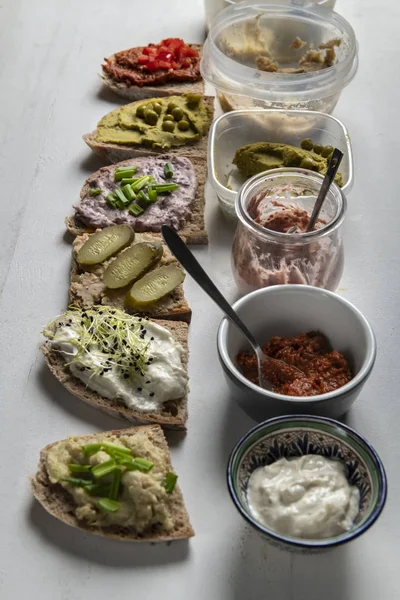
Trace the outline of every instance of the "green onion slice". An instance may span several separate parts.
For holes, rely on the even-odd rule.
[[[86,473],[91,471],[91,465],[83,465],[72,463],[68,465],[70,473]]]
[[[165,479],[165,483],[164,486],[167,493],[172,493],[175,487],[178,477],[175,473],[171,472],[167,472]]]
[[[176,184],[151,184],[153,185],[149,186],[150,188],[156,190],[158,194],[162,193],[165,193],[174,191],[178,189],[180,187]]]
[[[117,467],[116,463],[114,459],[110,459],[110,460],[95,466],[92,469],[92,473],[95,478],[98,479],[113,472]]]
[[[135,203],[133,203],[128,207],[128,211],[135,216],[139,216],[144,213],[144,211],[142,207]]]
[[[101,448],[101,444],[99,443],[91,443],[93,444],[88,444],[83,446],[82,449],[84,456],[89,457],[98,452]]]
[[[114,208],[116,207],[116,200],[117,200],[113,193],[111,193],[106,196],[106,200],[109,205]]]
[[[152,176],[144,176],[140,178],[136,182],[131,185],[133,192],[137,192],[147,185],[152,181]]]
[[[127,199],[122,190],[118,188],[117,187],[114,191],[114,193],[117,198],[117,206],[118,204],[118,199],[123,206],[127,205],[129,203],[129,199]]]
[[[149,187],[148,190],[148,198],[151,204],[156,202],[158,198],[158,194],[156,190],[152,188]]]
[[[120,181],[121,185],[132,184],[137,182],[139,178],[131,177],[125,177]]]
[[[98,506],[104,510],[108,512],[115,512],[119,509],[120,505],[118,501],[107,498],[100,498],[98,502]]]
[[[86,486],[90,482],[86,479],[71,477],[66,477],[61,479],[61,481],[68,483],[69,483],[74,486],[82,487]]]
[[[110,490],[109,497],[114,500],[117,500],[119,494],[120,486],[121,482],[122,472],[120,468],[119,468],[115,470],[113,475],[113,479]]]
[[[120,181],[124,178],[131,178],[136,173],[137,169],[137,167],[120,167],[115,170],[114,175],[114,181]]]
[[[129,202],[133,201],[136,197],[136,196],[135,192],[133,192],[130,185],[128,184],[127,184],[122,187],[122,191]]]
[[[174,172],[173,169],[172,164],[169,162],[167,162],[164,167],[164,174],[166,178],[170,178],[172,177]]]
[[[91,188],[89,191],[89,195],[94,196],[100,195],[102,193],[102,189],[98,188]]]
[[[86,483],[88,484],[84,486],[85,491],[90,495],[93,496],[99,496],[108,497],[110,494],[110,485],[108,485],[100,483]]]
[[[125,446],[119,445],[115,443],[104,440],[101,443],[101,447],[107,452],[108,450],[115,451],[131,456],[131,450]]]
[[[146,459],[142,458],[135,458],[131,464],[125,463],[124,464],[128,470],[139,470],[143,472],[148,472],[153,468],[154,464],[150,461]]]

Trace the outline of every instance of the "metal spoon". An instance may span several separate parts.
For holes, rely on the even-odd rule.
[[[328,164],[327,170],[323,181],[307,227],[306,233],[312,231],[317,220],[324,201],[342,160],[343,154],[337,147],[333,152],[330,160]],[[298,231],[298,226],[293,226],[286,232],[290,234]]]
[[[214,301],[234,324],[240,329],[247,339],[252,347],[257,358],[258,378],[260,387],[269,390],[273,389],[273,384],[263,375],[263,366],[269,364],[273,363],[281,370],[285,369],[285,373],[290,369],[304,377],[304,373],[295,367],[284,362],[267,356],[262,350],[261,346],[224,297],[203,269],[187,246],[175,231],[168,226],[162,225],[162,234],[165,241],[170,250],[186,270],[200,286]]]

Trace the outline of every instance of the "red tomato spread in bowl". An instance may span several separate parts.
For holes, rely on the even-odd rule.
[[[274,337],[262,347],[264,353],[269,357],[284,361],[286,365],[266,363],[263,370],[264,374],[273,384],[273,391],[284,395],[297,396],[314,396],[330,392],[343,386],[350,381],[353,377],[349,364],[345,357],[337,351],[331,349],[324,335],[319,332],[307,332],[291,338]],[[244,352],[237,355],[237,363],[244,376],[253,383],[258,384],[257,366],[256,355]],[[302,371],[304,375],[291,368],[293,366]]]

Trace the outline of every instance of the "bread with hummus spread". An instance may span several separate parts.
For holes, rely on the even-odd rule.
[[[101,77],[105,85],[118,95],[131,100],[136,100],[148,97],[160,97],[189,92],[204,94],[204,84],[200,72],[200,63],[202,44],[186,44],[180,38],[169,38],[162,40],[159,44],[137,47],[118,52],[107,58],[102,66],[102,72]]]
[[[47,338],[41,349],[50,370],[64,387],[80,400],[114,417],[141,424],[156,423],[167,429],[186,429],[188,377],[187,369],[188,351],[188,326],[185,322],[160,320],[154,321],[130,315],[121,310],[105,306],[95,306],[89,309],[71,308],[48,324],[42,334]]]
[[[207,136],[214,114],[214,97],[190,93],[180,95],[142,100],[127,104],[110,112],[100,120],[95,131],[83,136],[84,141],[95,153],[111,162],[118,162],[131,158],[144,155],[155,155],[166,152],[179,154],[190,158],[194,155],[207,155]]]
[[[31,480],[31,487],[34,496],[47,512],[66,524],[94,534],[123,541],[148,542],[161,542],[190,538],[194,534],[180,489],[176,482],[177,477],[172,468],[168,445],[161,429],[157,424],[72,437],[46,446],[41,452],[37,473]]]
[[[69,303],[82,309],[89,308],[94,305],[106,305],[115,307],[131,313],[141,313],[150,318],[171,319],[190,323],[192,312],[185,297],[182,284],[178,285],[173,291],[156,302],[142,308],[130,306],[127,300],[127,293],[131,285],[130,283],[120,288],[110,289],[104,281],[104,274],[109,266],[116,262],[114,257],[98,264],[91,265],[81,264],[78,259],[80,251],[86,242],[92,238],[92,234],[84,233],[77,236],[74,240],[72,250],[72,261],[69,292]],[[178,265],[177,261],[164,242],[160,234],[152,233],[136,233],[133,241],[123,252],[138,244],[148,243],[162,248],[162,255],[158,262],[151,265],[148,272],[153,272],[161,266],[168,265]],[[116,255],[122,257],[123,253]]]
[[[190,244],[206,244],[208,240],[204,221],[205,199],[205,187],[207,176],[207,156],[192,155],[188,157],[182,151],[182,155],[178,156],[173,154],[145,155],[102,168],[90,176],[86,181],[80,192],[80,203],[74,206],[74,213],[66,219],[67,230],[73,235],[94,231],[114,224],[127,223],[137,232],[160,232],[162,224],[167,224],[176,230]],[[109,199],[121,186],[121,182],[115,180],[117,170],[131,167],[135,170],[135,179],[143,176],[152,177],[161,184],[176,184],[177,190],[160,194],[154,203],[143,204],[144,210],[138,217],[132,213],[129,205],[119,208]],[[172,175],[167,179],[163,171],[168,163],[171,167]],[[136,198],[134,202],[142,202]]]

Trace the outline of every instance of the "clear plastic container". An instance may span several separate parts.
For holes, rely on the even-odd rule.
[[[281,284],[304,284],[335,291],[342,276],[344,261],[344,254],[342,238],[342,229],[346,208],[346,199],[339,187],[335,183],[331,185],[321,210],[315,229],[308,233],[286,233],[291,225],[298,225],[305,230],[323,180],[322,175],[301,169],[276,169],[253,177],[242,187],[236,201],[236,211],[239,218],[232,249],[232,268],[235,281],[241,293],[245,294],[256,289]]]
[[[204,5],[207,29],[209,29],[211,25],[212,21],[219,12],[225,8],[230,6],[239,4],[241,0],[204,0]],[[280,0],[286,4],[299,5],[305,5],[316,4],[332,9],[334,9],[337,0]]]
[[[232,163],[236,151],[239,147],[256,142],[265,141],[284,143],[299,146],[302,139],[311,138],[314,142],[339,148],[344,154],[340,169],[343,179],[342,191],[347,195],[351,190],[353,183],[353,161],[350,137],[344,125],[337,119],[329,115],[312,111],[278,110],[242,110],[226,113],[213,122],[209,137],[208,160],[208,172],[212,186],[217,195],[220,206],[227,219],[236,219],[235,202],[238,191],[245,180]]]
[[[203,51],[201,62],[201,71],[203,78],[215,87],[223,111],[247,108],[270,108],[312,110],[330,113],[336,104],[344,87],[354,78],[358,64],[358,47],[353,29],[345,19],[332,10],[315,5],[305,7],[288,4],[259,3],[249,0],[222,10],[213,20]],[[341,40],[340,46],[335,48],[336,56],[333,66],[311,72],[291,74],[259,70],[256,66],[256,57],[268,55],[285,67],[294,67],[312,44],[316,50],[319,45],[337,39]],[[294,48],[291,43],[298,37],[309,45],[303,48]]]

